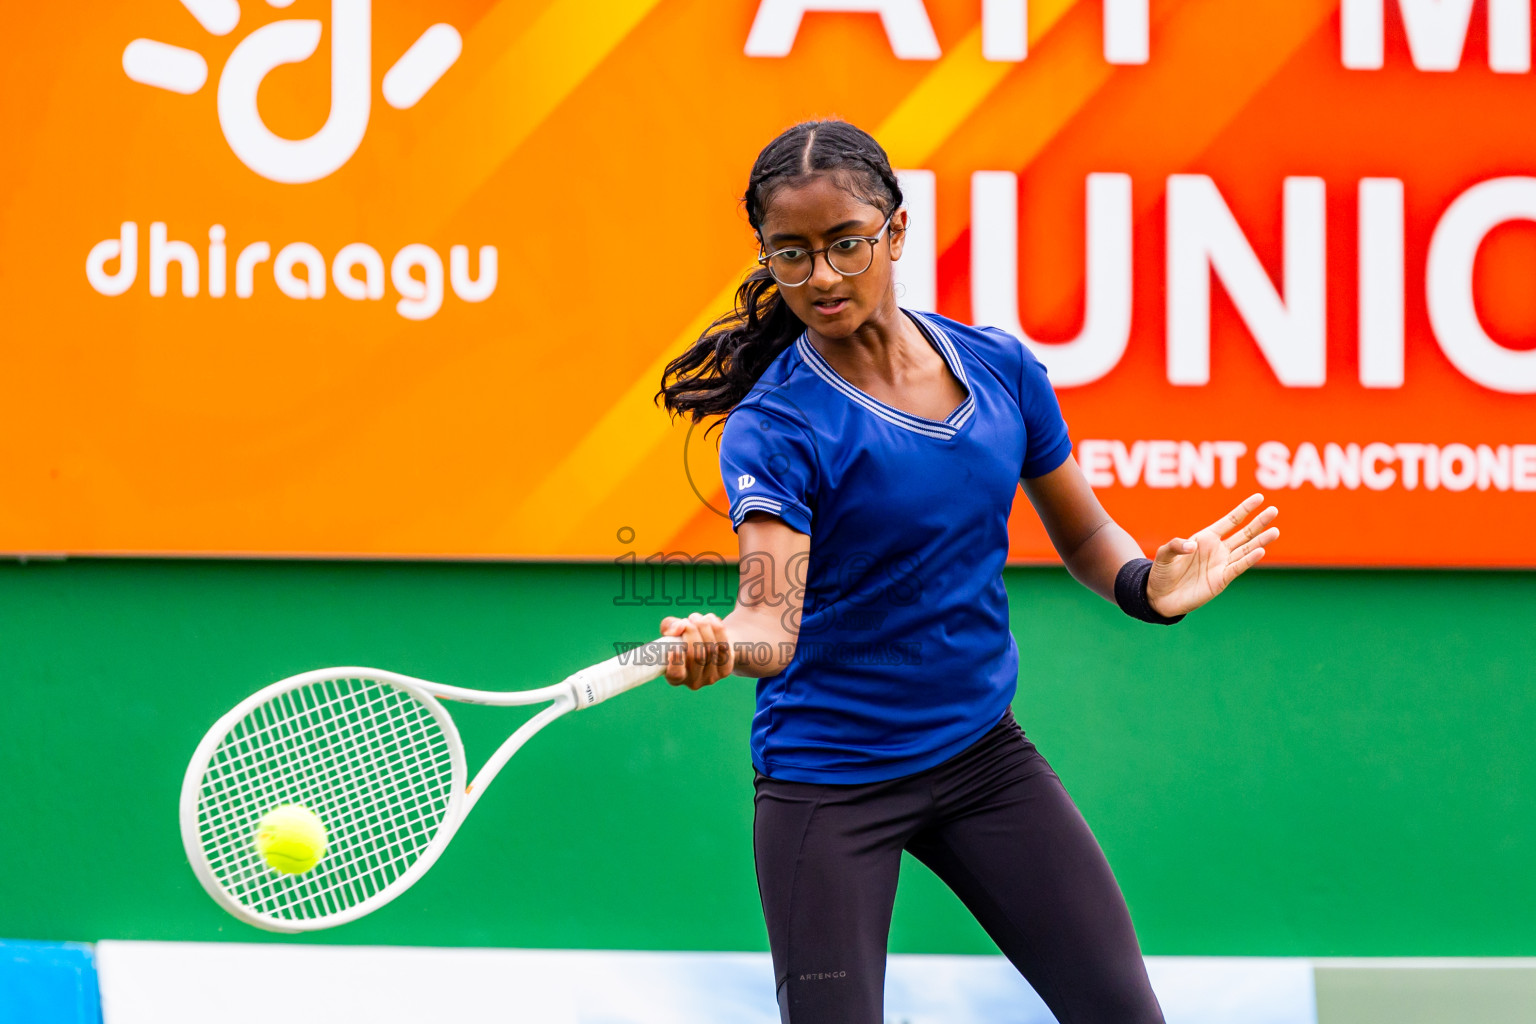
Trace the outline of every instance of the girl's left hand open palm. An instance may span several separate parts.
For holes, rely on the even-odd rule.
[[[1148,599],[1156,611],[1167,617],[1181,615],[1200,607],[1222,592],[1232,581],[1263,558],[1266,546],[1279,537],[1279,529],[1268,526],[1278,516],[1278,509],[1272,506],[1248,519],[1263,502],[1263,494],[1253,494],[1229,514],[1194,535],[1191,539],[1174,538],[1157,551],[1147,584]]]

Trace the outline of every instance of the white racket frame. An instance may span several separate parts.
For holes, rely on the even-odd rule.
[[[247,923],[274,932],[297,933],[339,926],[367,915],[392,901],[418,880],[438,859],[482,794],[514,754],[537,732],[568,712],[585,709],[659,677],[666,667],[666,648],[684,643],[676,637],[663,637],[575,673],[559,683],[526,691],[496,692],[446,685],[381,669],[345,666],[312,670],[277,681],[252,694],[218,719],[201,740],[188,765],[180,795],[180,823],[184,848],[196,877],[212,898],[233,916]],[[217,880],[205,855],[199,830],[199,811],[202,780],[212,757],[229,732],[256,708],[285,692],[326,680],[343,678],[375,681],[402,689],[420,702],[440,725],[449,749],[452,787],[449,805],[437,831],[419,858],[394,881],[367,899],[339,913],[309,920],[294,920],[252,910],[237,899]],[[467,762],[457,727],[441,700],[493,706],[520,706],[553,702],[514,731],[466,786]]]

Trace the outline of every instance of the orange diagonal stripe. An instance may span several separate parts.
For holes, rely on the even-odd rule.
[[[1310,38],[1320,31],[1336,8],[1336,0],[1256,0],[1249,6],[1234,8],[1223,0],[1187,0],[1155,26],[1156,60],[1133,78],[1101,75],[1093,95],[1069,106],[1061,96],[1002,97],[1009,106],[1055,102],[1060,105],[1049,118],[1049,132],[1033,122],[1019,134],[1028,145],[1010,155],[1020,174],[1033,167],[1049,175],[1059,161],[1075,168],[1084,160],[1084,139],[1136,140],[1154,120],[1158,123],[1156,139],[1136,147],[1135,171],[1140,177],[1158,179],[1191,166]],[[1079,263],[1070,277],[1046,274],[1046,284],[1036,281],[1035,308],[1055,314],[1082,301],[1083,268]],[[968,224],[952,221],[939,224],[937,248],[942,257],[959,244]],[[1137,188],[1133,215],[1138,221],[1162,200],[1162,189]],[[972,128],[982,134],[1014,125],[994,108]],[[938,173],[958,173],[971,166],[969,154],[947,152]],[[1183,110],[1184,116],[1166,125],[1158,115],[1164,110]],[[1243,30],[1261,16],[1267,29],[1262,35]],[[1065,47],[1042,53],[1043,63],[1057,59]],[[1049,75],[1054,85],[1062,80],[1058,68]],[[1191,67],[1203,69],[1199,76],[1188,73]]]
[[[495,540],[495,545],[540,554],[579,551],[594,555],[613,547],[612,532],[618,524],[634,528],[639,545],[656,545],[672,538],[697,510],[691,501],[678,499],[675,489],[687,487],[681,473],[683,427],[672,425],[652,400],[667,363],[694,341],[733,301],[739,278],[724,285],[623,394],[611,400],[604,415],[561,462],[540,482]],[[979,25],[960,41],[887,116],[875,133],[897,166],[916,166],[927,160],[1018,65],[984,60],[981,51],[981,31]],[[1074,5],[1076,0],[1048,0],[1033,6],[1030,29],[1032,43],[1045,36]],[[718,476],[708,481],[696,481],[707,496],[719,494]],[[570,517],[570,509],[582,509],[582,515]]]
[[[456,212],[658,4],[661,0],[555,0],[521,31],[516,30],[518,0],[504,0],[480,21],[464,45],[466,54],[500,52],[494,61],[483,64],[474,84],[464,89],[451,109],[432,123],[416,150],[418,155],[405,192],[417,205],[427,223],[441,223]]]

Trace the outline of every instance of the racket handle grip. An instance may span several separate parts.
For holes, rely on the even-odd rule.
[[[662,676],[667,665],[667,655],[670,648],[683,646],[684,641],[675,637],[662,637],[575,673],[568,680],[577,711],[589,707]]]

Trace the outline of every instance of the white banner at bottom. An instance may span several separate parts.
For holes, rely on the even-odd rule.
[[[313,1021],[418,1024],[425,1020],[485,1024],[779,1024],[770,958],[758,953],[633,952],[102,941],[96,946],[105,1024],[306,1024]],[[1316,1024],[1312,964],[1305,959],[1149,957],[1148,968],[1169,1024]],[[1011,965],[1000,956],[892,955],[887,973],[886,1018],[893,1024],[1054,1024],[1055,1019]]]

